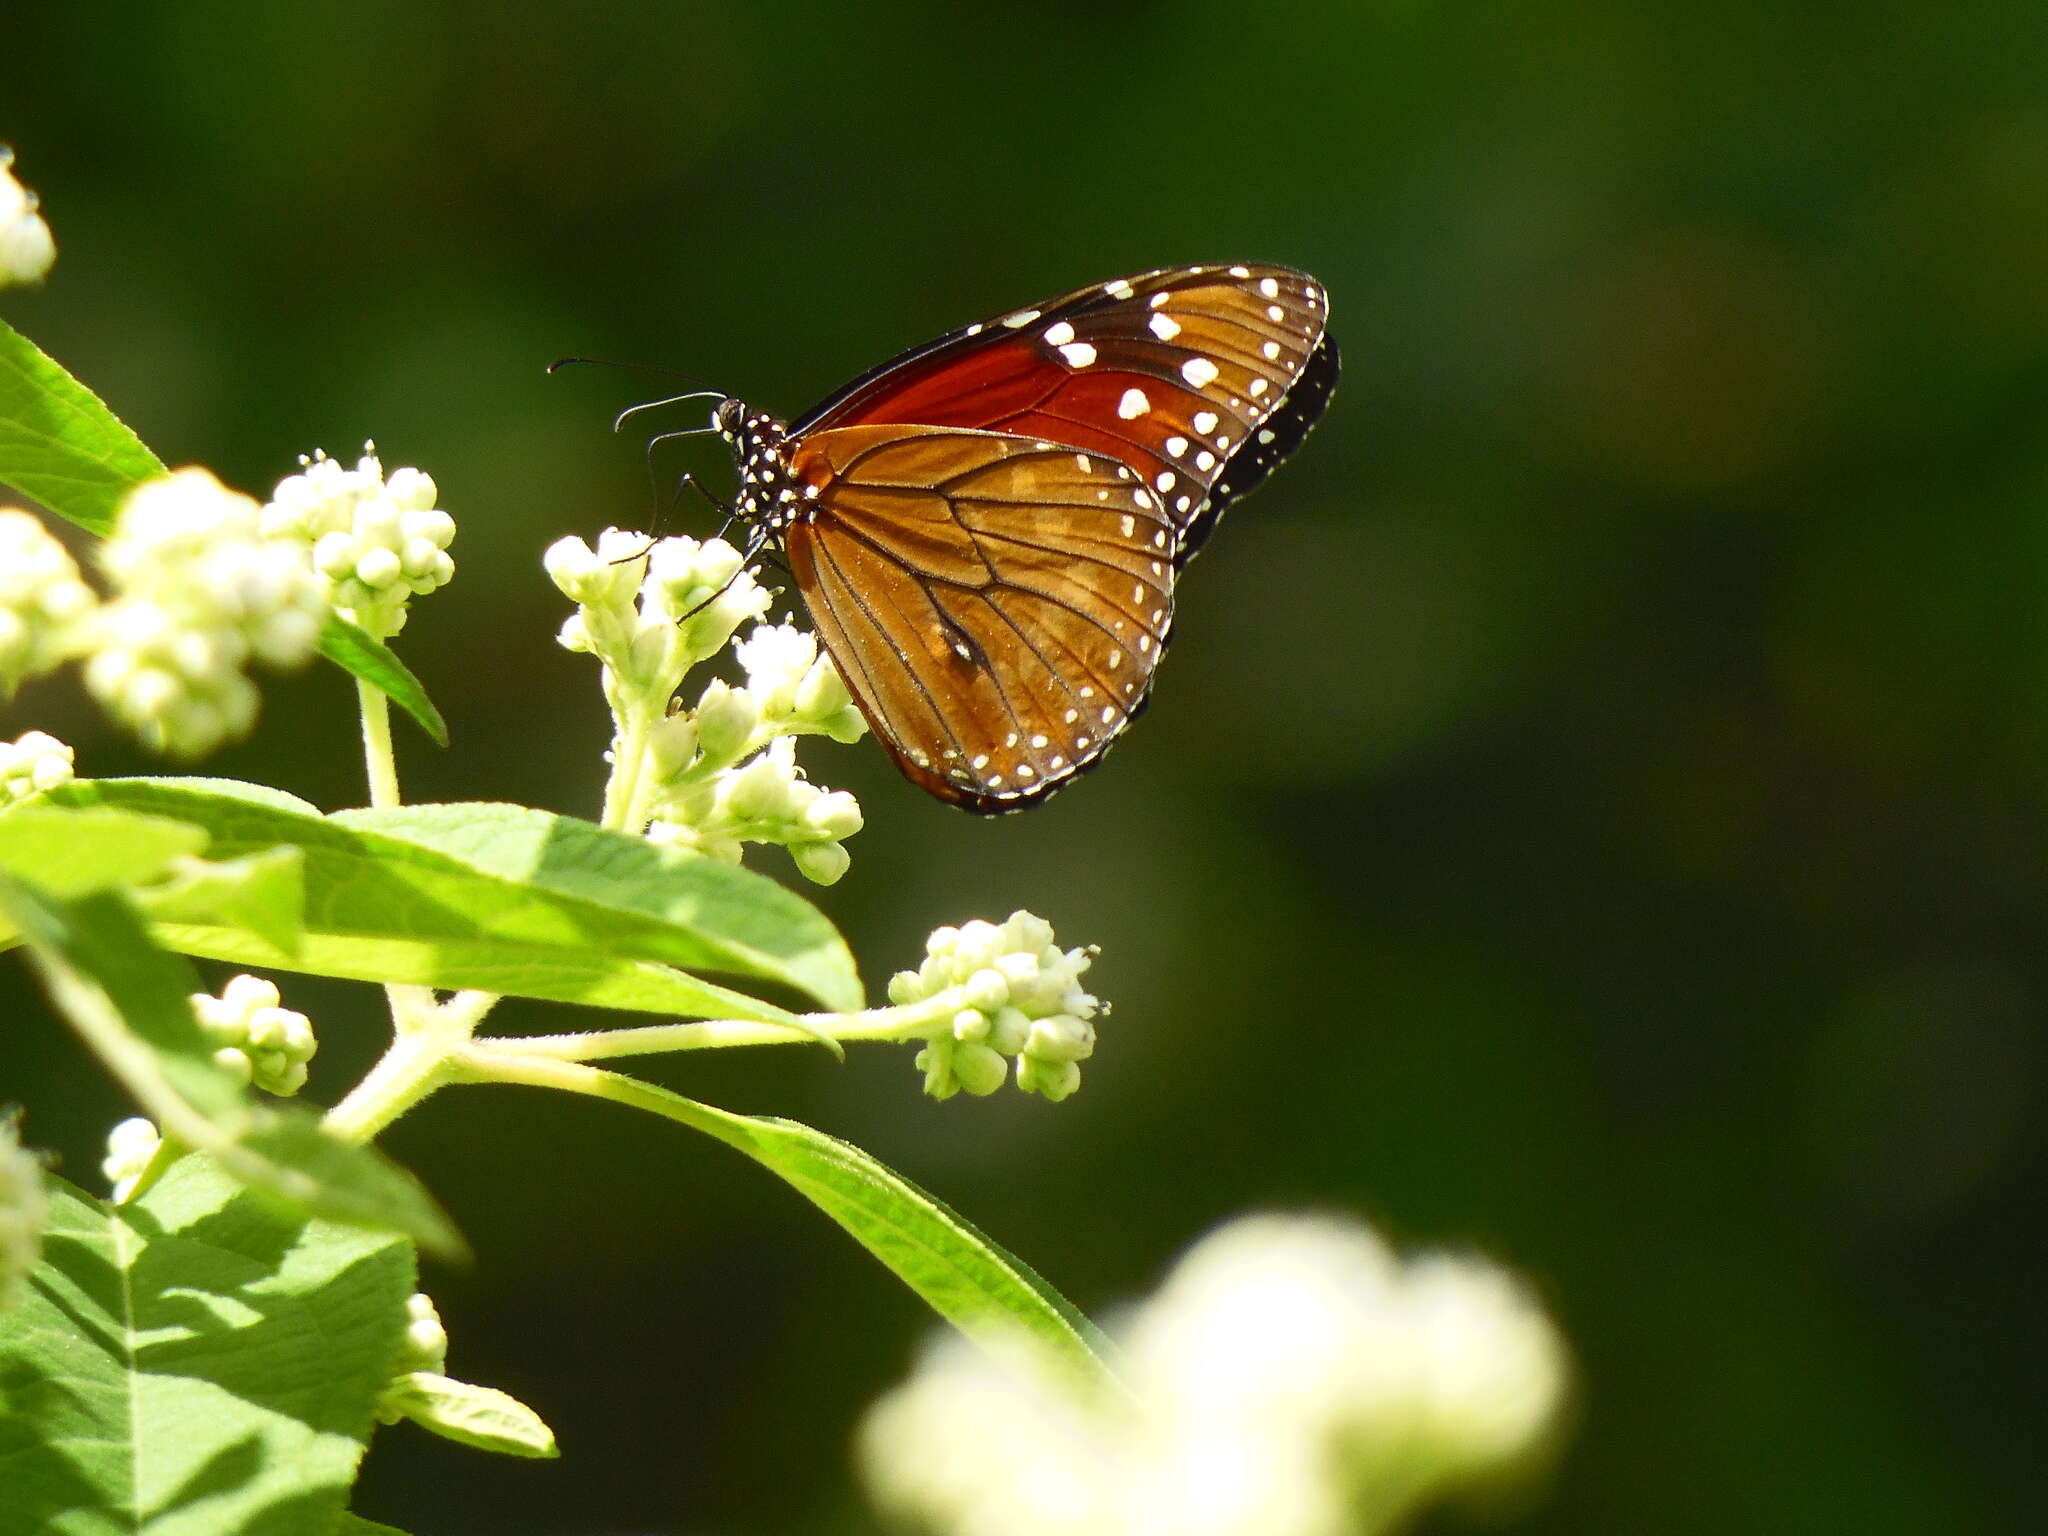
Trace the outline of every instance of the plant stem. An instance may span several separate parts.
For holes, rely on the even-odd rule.
[[[402,1114],[456,1076],[454,1057],[466,1042],[462,1037],[436,1029],[400,1034],[379,1061],[352,1091],[324,1117],[323,1126],[332,1135],[352,1143],[367,1143]]]
[[[643,710],[630,708],[621,720],[613,742],[611,771],[606,788],[601,823],[605,828],[638,834],[645,819],[638,810],[649,726]]]
[[[382,691],[366,681],[358,679],[357,686],[362,725],[369,803],[375,807],[391,807],[402,804],[391,737],[388,698]]]
[[[838,1042],[896,1042],[920,1036],[934,1024],[958,1011],[962,1002],[950,992],[914,1004],[848,1013],[813,1013],[800,1016],[807,1030],[748,1020],[716,1020],[531,1037],[496,1037],[473,1042],[473,1057],[497,1060],[510,1056],[576,1061],[723,1047],[814,1043],[820,1038]]]

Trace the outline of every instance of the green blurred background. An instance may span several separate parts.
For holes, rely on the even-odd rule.
[[[1577,1344],[1587,1381],[1580,1434],[1528,1532],[1941,1532],[2045,1529],[2043,1005],[2048,753],[2048,9],[2035,0],[1926,3],[1202,4],[38,4],[10,11],[0,122],[61,243],[51,282],[0,307],[109,399],[161,453],[260,494],[314,445],[428,468],[461,523],[456,584],[423,606],[401,644],[452,721],[453,751],[402,741],[411,797],[506,798],[591,815],[605,724],[590,664],[552,644],[563,609],[536,562],[557,535],[646,519],[638,444],[606,433],[607,413],[664,381],[541,367],[566,351],[680,366],[787,414],[910,342],[1050,292],[1161,263],[1254,257],[1300,264],[1328,282],[1349,373],[1324,427],[1193,568],[1152,713],[1103,770],[1032,815],[982,823],[920,796],[867,743],[807,757],[867,809],[848,878],[820,894],[877,988],[936,924],[1027,905],[1104,952],[1093,977],[1117,1007],[1076,1101],[925,1102],[905,1054],[661,1063],[651,1073],[726,1106],[791,1114],[859,1141],[963,1210],[1090,1308],[1139,1292],[1209,1223],[1253,1205],[1348,1207],[1417,1242],[1481,1245],[1537,1276]],[[481,1263],[431,1275],[462,1375],[519,1392],[559,1429],[561,1463],[492,1463],[404,1428],[379,1438],[358,1507],[423,1535],[842,1532],[866,1528],[844,1452],[856,1411],[901,1372],[928,1319],[863,1253],[767,1176],[668,1125],[533,1093],[468,1090],[439,1099],[388,1137],[457,1213]],[[11,966],[0,972],[0,1092],[87,1183],[120,1102]],[[347,688],[323,670],[270,684],[260,736],[207,764],[340,806],[361,798]],[[380,1013],[367,988],[286,980],[324,1031],[313,1091],[337,1092],[377,1049]],[[3,720],[71,739],[90,774],[149,768],[60,681],[31,687]],[[562,1012],[507,1006],[507,1028],[563,1028]],[[667,463],[724,472],[704,443]]]

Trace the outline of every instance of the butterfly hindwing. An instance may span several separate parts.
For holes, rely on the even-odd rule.
[[[808,514],[785,531],[790,567],[826,645],[868,721],[907,775],[942,799],[985,813],[1034,803],[1097,760],[1142,706],[1171,626],[1176,532],[1157,495],[1116,460],[1045,440],[958,428],[869,425],[806,433],[789,457],[806,491]]]

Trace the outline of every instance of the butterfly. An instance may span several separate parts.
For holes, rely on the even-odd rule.
[[[1227,508],[1257,487],[1301,442],[1325,410],[1339,377],[1338,351],[1327,331],[1328,295],[1315,279],[1284,266],[1240,264],[1166,268],[1094,285],[951,332],[879,365],[788,424],[731,397],[719,400],[710,423],[736,456],[740,487],[731,511],[752,528],[756,549],[778,543],[822,642],[871,728],[907,777],[943,801],[985,815],[1036,804],[1098,761],[1143,708],[1172,626],[1175,582]]]

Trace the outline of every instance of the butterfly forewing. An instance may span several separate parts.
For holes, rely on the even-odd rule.
[[[1326,333],[1327,294],[1312,277],[1270,264],[1168,268],[1091,287],[954,332],[872,371],[813,409],[792,428],[793,437],[861,425],[901,424],[971,428],[1069,445],[1119,461],[1157,497],[1174,530],[1172,560],[1183,564],[1200,544],[1225,506],[1259,483],[1314,425],[1337,381],[1337,354]]]
[[[1170,627],[1177,532],[1158,495],[1118,460],[1044,439],[953,428],[891,424],[812,429],[791,450],[790,467],[806,489],[808,513],[784,534],[791,568],[824,640],[869,722],[909,776],[940,797],[981,812],[1021,808],[1095,762],[1142,705]]]

